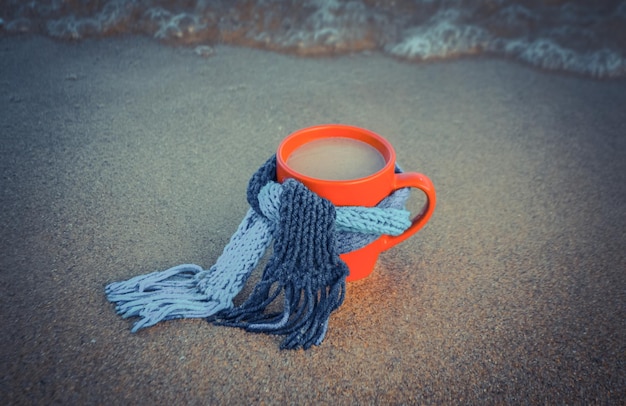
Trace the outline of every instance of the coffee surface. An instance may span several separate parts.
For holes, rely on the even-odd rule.
[[[341,137],[315,140],[305,144],[295,150],[287,159],[287,165],[297,172],[310,177],[327,180],[349,180],[363,178],[378,172],[385,166],[385,159],[377,149],[362,141]]]

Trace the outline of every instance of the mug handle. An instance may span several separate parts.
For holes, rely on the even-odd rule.
[[[395,173],[394,191],[402,188],[409,187],[419,189],[426,195],[426,202],[421,210],[412,220],[412,224],[401,234],[396,236],[386,235],[381,236],[377,241],[380,245],[380,250],[384,251],[396,245],[410,237],[423,227],[427,223],[431,217],[435,208],[436,202],[436,194],[434,186],[431,180],[423,174],[411,172]]]

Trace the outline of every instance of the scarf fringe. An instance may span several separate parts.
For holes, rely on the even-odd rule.
[[[232,306],[232,301],[221,302],[202,293],[198,287],[199,279],[209,271],[204,271],[200,266],[189,264],[184,264],[169,269],[135,277],[125,281],[108,284],[105,290],[108,300],[117,304],[116,311],[124,318],[139,316],[141,319],[135,323],[132,329],[133,333],[142,328],[153,326],[161,321],[184,318],[205,318]]]
[[[341,277],[334,283],[316,290],[312,288],[310,283],[300,288],[291,283],[286,285],[276,286],[277,282],[267,281],[261,281],[243,304],[236,308],[221,312],[207,319],[217,325],[242,328],[249,332],[274,334],[286,336],[280,345],[280,349],[307,349],[314,345],[319,345],[323,340],[327,331],[330,314],[344,302],[346,288],[345,277]],[[281,292],[283,295],[283,310],[279,312],[265,313],[268,307],[275,303]]]

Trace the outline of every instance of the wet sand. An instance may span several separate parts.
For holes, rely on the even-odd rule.
[[[404,63],[378,55],[306,59],[243,48],[217,47],[212,57],[200,58],[187,49],[165,47],[143,37],[96,40],[67,44],[36,37],[0,38],[0,206],[0,343],[0,404],[374,404],[461,403],[620,404],[626,397],[626,87],[626,81],[602,81],[544,72],[507,61],[483,58],[422,65]],[[280,338],[211,325],[201,320],[175,320],[131,334],[132,321],[121,319],[103,294],[107,283],[183,263],[211,266],[246,212],[245,190],[249,176],[272,154],[281,139],[296,129],[330,121],[362,126],[389,138],[404,169],[428,174],[438,190],[438,206],[430,223],[412,239],[383,254],[372,277],[349,284],[345,304],[333,314],[324,344],[306,351],[278,351]]]

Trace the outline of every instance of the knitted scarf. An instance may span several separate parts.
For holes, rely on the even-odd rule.
[[[205,318],[213,324],[243,328],[248,331],[282,335],[281,349],[307,348],[321,343],[327,331],[330,314],[342,304],[345,296],[345,284],[348,268],[338,255],[361,248],[384,234],[399,235],[410,226],[409,213],[403,208],[410,189],[399,189],[372,208],[360,207],[336,207],[329,201],[318,196],[296,180],[289,179],[281,184],[276,183],[276,160],[274,155],[251,177],[246,196],[251,207],[215,264],[207,270],[191,263],[109,284],[105,289],[108,300],[117,304],[116,311],[125,318],[137,316],[141,318],[133,327],[133,332],[165,320],[181,318]],[[238,294],[272,242],[273,252],[258,283],[248,298],[240,306],[234,307],[233,299]],[[282,300],[282,312],[267,312],[269,306]]]

